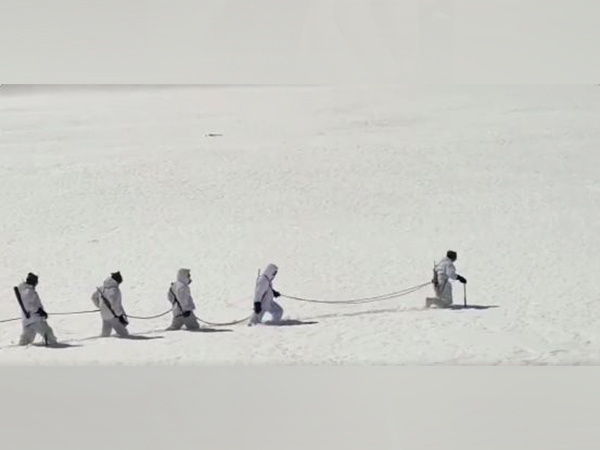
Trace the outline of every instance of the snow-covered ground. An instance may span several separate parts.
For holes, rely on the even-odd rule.
[[[249,315],[256,272],[272,261],[281,267],[274,286],[285,294],[335,300],[384,294],[429,281],[433,262],[451,248],[459,251],[458,272],[468,277],[468,303],[494,308],[458,310],[422,310],[429,288],[399,299],[363,306],[314,305],[282,299],[288,326],[234,326],[220,333],[162,332],[169,318],[132,322],[130,330],[157,340],[84,339],[97,335],[101,326],[97,314],[49,318],[58,338],[74,346],[62,349],[16,348],[20,322],[0,323],[0,364],[600,364],[600,231],[600,86],[423,87],[419,88],[305,87],[36,88],[3,86],[0,90],[0,289],[0,320],[20,316],[12,289],[30,270],[40,274],[39,292],[49,313],[92,309],[90,294],[112,270],[122,271],[125,310],[134,315],[153,315],[167,310],[166,290],[180,267],[191,267],[199,317],[223,323]],[[456,285],[456,302],[462,302],[462,286]]]

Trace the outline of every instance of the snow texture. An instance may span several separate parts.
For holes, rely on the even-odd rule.
[[[93,309],[90,296],[110,272],[121,270],[124,308],[132,315],[154,315],[169,309],[166,293],[180,266],[192,270],[192,292],[201,318],[222,323],[250,315],[256,272],[272,262],[281,268],[273,286],[283,294],[335,300],[380,295],[429,281],[433,264],[450,248],[458,251],[457,271],[468,278],[468,303],[491,308],[456,310],[422,310],[430,287],[399,299],[361,306],[315,305],[280,299],[285,310],[283,326],[232,326],[221,332],[164,332],[171,316],[145,321],[131,319],[130,331],[152,340],[96,339],[101,327],[99,315],[50,316],[50,323],[65,349],[17,348],[21,322],[0,323],[0,364],[600,364],[600,277],[600,174],[600,88],[596,86],[346,87],[26,87],[4,86],[0,89],[0,288],[0,320],[20,316],[12,290],[32,270],[40,276],[38,291],[48,313]],[[455,302],[462,303],[462,285],[454,284]]]

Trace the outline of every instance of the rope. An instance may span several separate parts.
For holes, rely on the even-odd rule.
[[[244,322],[248,320],[253,316],[251,315],[248,316],[242,319],[230,322],[224,323],[215,323],[206,321],[196,316],[196,319],[200,322],[207,325],[212,326],[218,327],[223,326],[230,326],[239,324]]]
[[[212,326],[220,327],[221,326],[229,326],[234,325],[245,322],[250,319],[251,315],[241,319],[229,322],[219,323],[212,322],[206,321],[196,316],[195,316],[198,321],[207,325]],[[162,313],[152,316],[138,316],[128,315],[126,317],[141,320],[148,320],[158,318],[166,315],[172,312],[174,308],[172,308]]]
[[[141,320],[149,320],[157,318],[162,317],[172,312],[173,308],[171,308],[171,309],[159,314],[151,316],[142,316],[126,315],[127,318],[131,318]]]
[[[289,295],[281,294],[281,297],[301,302],[321,304],[340,305],[359,305],[384,301],[408,295],[417,291],[431,284],[430,280],[429,282],[421,284],[399,291],[372,297],[368,297],[346,300],[339,300],[335,301],[331,300],[311,299]],[[229,322],[219,323],[206,321],[196,316],[196,319],[203,324],[216,327],[236,325],[245,322],[253,316],[250,315],[245,318]],[[90,314],[101,311],[98,309],[90,310],[52,313],[47,314],[50,316],[64,316]],[[150,320],[162,317],[172,312],[173,308],[159,314],[148,316],[143,316],[127,315],[128,318],[140,320]],[[5,323],[22,320],[20,317],[0,320],[0,323]]]
[[[95,313],[100,311],[98,308],[94,310],[77,311],[71,312],[66,312],[52,313],[48,313],[49,316],[60,316],[64,315],[66,316],[71,315],[75,315],[88,314]]]
[[[335,301],[331,300],[311,299],[282,294],[281,296],[292,300],[309,303],[328,304],[353,305],[358,305],[388,300],[408,295],[421,289],[431,284],[430,280],[429,282],[414,286],[403,290],[377,296],[353,299],[349,300],[339,300]]]
[[[0,320],[0,323],[7,323],[9,322],[21,320],[20,316],[19,318],[15,318]]]
[[[206,321],[196,317],[199,321],[207,325],[214,326],[229,326],[238,324],[247,321],[251,316],[251,315],[242,319],[230,322],[221,323],[217,323]],[[127,315],[125,317],[140,320],[150,320],[162,317],[172,312],[173,308],[172,308],[162,313],[150,316],[145,316]],[[85,311],[64,312],[54,313],[49,313],[49,316],[61,316],[89,314],[98,312],[101,310],[87,310]],[[0,323],[5,323],[22,320],[20,318],[13,318],[9,319],[0,320]]]
[[[99,312],[99,310],[88,310],[84,311],[64,312],[52,313],[48,313],[49,316],[65,316],[74,315],[89,314]],[[22,320],[22,318],[10,318],[12,319],[8,319],[0,320],[0,323],[5,323]]]

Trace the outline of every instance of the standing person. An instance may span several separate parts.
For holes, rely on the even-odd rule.
[[[256,281],[254,300],[254,312],[251,317],[249,325],[260,324],[265,313],[270,313],[274,322],[279,322],[283,314],[283,308],[273,299],[279,297],[280,293],[273,289],[272,283],[278,271],[278,267],[270,263]]]
[[[195,305],[189,287],[192,281],[189,269],[181,268],[177,274],[177,280],[171,285],[167,294],[168,301],[173,305],[173,317],[171,325],[165,330],[169,331],[174,330],[179,330],[184,326],[189,330],[199,330],[200,326],[194,313]]]
[[[435,265],[434,270],[433,280],[432,280],[436,297],[426,299],[426,306],[429,307],[433,305],[443,308],[451,306],[453,301],[451,280],[456,280],[466,285],[467,279],[456,273],[456,268],[454,264],[457,259],[457,252],[450,250],[447,253],[445,258]]]
[[[56,345],[57,341],[52,329],[47,323],[48,314],[44,310],[41,300],[36,290],[39,280],[38,276],[30,272],[25,281],[14,288],[16,296],[22,311],[23,318],[22,322],[23,328],[18,345],[25,346],[34,342],[36,333],[43,337],[46,346]]]
[[[122,304],[122,296],[119,285],[124,281],[119,271],[110,275],[104,282],[102,288],[97,288],[91,298],[94,305],[100,309],[102,320],[102,326],[101,337],[106,337],[110,336],[113,329],[120,337],[128,337],[129,333],[127,329],[128,322]]]

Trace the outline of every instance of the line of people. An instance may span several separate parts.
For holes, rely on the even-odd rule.
[[[23,283],[14,288],[22,313],[22,331],[18,345],[26,346],[34,342],[36,335],[40,335],[47,346],[55,345],[57,340],[53,330],[47,322],[48,317],[36,289],[40,277],[30,272]],[[123,306],[120,286],[124,279],[118,270],[105,279],[102,286],[95,289],[91,297],[93,304],[99,309],[102,322],[101,337],[109,337],[113,331],[120,337],[125,338],[130,336],[128,329],[129,322]],[[167,299],[172,307],[172,320],[166,331],[179,330],[184,327],[189,330],[196,331],[200,329],[200,325],[194,312],[196,308],[189,286],[192,282],[190,269],[183,268],[178,270],[176,280],[171,284],[167,293]],[[273,282],[278,272],[278,267],[274,264],[270,264],[259,275],[256,281],[253,303],[253,311],[247,325],[252,326],[262,322],[265,314],[270,314],[274,322],[279,322],[283,315],[283,309],[279,303],[275,301],[281,294],[273,288]],[[434,288],[435,297],[426,299],[426,307],[434,306],[444,308],[451,306],[453,302],[451,281],[455,280],[467,284],[467,279],[457,273],[454,263],[457,259],[457,252],[449,250],[444,258],[434,266],[432,283]]]
[[[48,317],[36,288],[39,282],[39,277],[33,273],[29,273],[25,281],[13,288],[22,312],[22,331],[18,345],[25,346],[33,343],[38,334],[47,346],[57,345],[57,340],[53,330],[48,323]],[[129,321],[123,305],[120,286],[123,282],[123,276],[118,270],[105,279],[101,287],[96,288],[91,297],[91,301],[99,310],[102,322],[100,337],[109,337],[113,331],[120,337],[125,338],[130,336],[128,329]],[[179,330],[184,327],[189,330],[196,331],[201,328],[195,313],[196,306],[190,290],[190,285],[192,281],[190,269],[183,268],[178,270],[175,282],[171,283],[167,293],[167,299],[172,307],[172,320],[166,331]],[[273,288],[272,283],[277,273],[278,269],[276,265],[270,263],[265,270],[258,276],[256,283],[253,312],[247,325],[255,325],[262,322],[265,313],[270,313],[274,322],[278,322],[283,314],[283,309],[274,299],[281,295]]]

